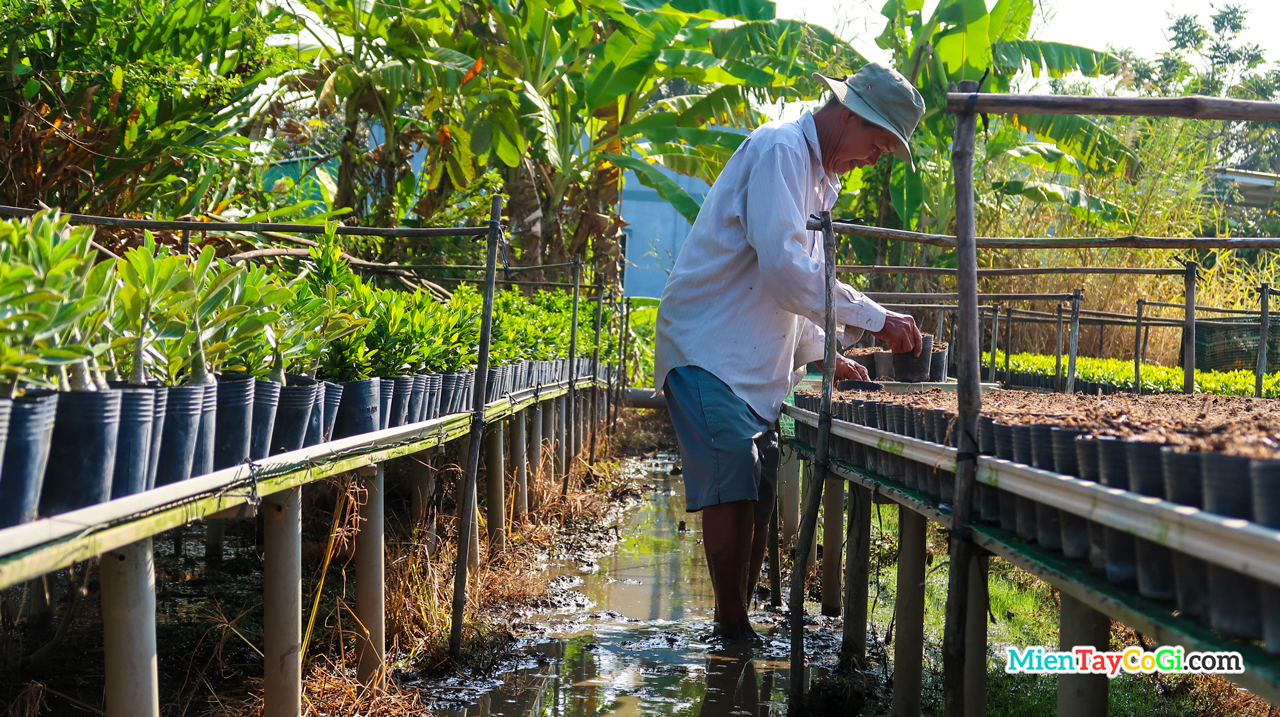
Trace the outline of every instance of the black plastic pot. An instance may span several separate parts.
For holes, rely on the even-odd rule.
[[[162,431],[161,445],[157,462],[154,486],[162,486],[186,480],[191,476],[206,392],[206,385],[168,386],[167,395],[166,416]]]
[[[1164,497],[1171,502],[1203,509],[1202,460],[1200,453],[1188,452],[1165,446],[1161,451],[1162,470],[1164,481]],[[1209,596],[1208,587],[1208,562],[1181,552],[1173,552],[1173,563],[1177,602],[1179,611],[1192,616],[1203,617],[1208,615]]]
[[[1010,492],[1002,489],[996,488],[999,507],[998,518],[1000,527],[1006,531],[1017,532],[1017,496]],[[1014,461],[1014,446],[1012,425],[996,422],[992,426],[995,437],[995,454],[997,458],[1005,460]]]
[[[393,392],[389,408],[390,410],[389,419],[385,427],[398,427],[408,423],[408,411],[410,404],[415,380],[413,376],[400,376],[388,380],[384,378],[384,383],[388,382],[392,384]]]
[[[316,381],[316,391],[313,401],[312,409],[309,414],[307,430],[304,437],[303,446],[308,447],[319,444],[323,440],[326,397],[330,386],[334,385],[323,381]]]
[[[1259,588],[1257,580],[1224,567],[1209,564],[1209,615],[1213,629],[1226,638],[1259,639],[1262,634]],[[1248,458],[1213,452],[1201,453],[1205,510],[1225,517],[1253,519],[1252,490]]]
[[[151,434],[151,443],[146,486],[147,491],[155,487],[164,430],[167,419],[167,410],[169,391],[169,386],[158,385],[150,386],[154,392],[153,420]]]
[[[1088,435],[1079,436],[1076,442],[1079,475],[1082,479],[1100,483],[1101,479],[1098,450],[1098,442],[1095,437]],[[1106,564],[1105,531],[1102,525],[1094,521],[1088,521],[1088,530],[1090,546],[1089,557],[1093,570],[1105,574]]]
[[[253,416],[249,456],[250,460],[257,461],[266,458],[270,453],[270,443],[276,420],[281,389],[281,384],[270,380],[255,379],[253,406]]]
[[[1134,536],[1123,531],[1104,526],[1106,578],[1113,583],[1128,586],[1136,586],[1137,580],[1136,545]],[[1126,442],[1114,437],[1099,437],[1097,441],[1100,482],[1108,487],[1130,490],[1128,455]]]
[[[323,389],[320,383],[313,381],[307,383],[295,382],[280,388],[275,424],[270,439],[270,456],[302,448],[311,423],[311,415],[317,404],[317,397]]]
[[[406,422],[410,424],[418,423],[424,420],[425,412],[427,376],[423,375],[412,375],[413,383],[410,395],[409,404]]]
[[[214,471],[216,439],[218,391],[216,382],[210,381],[205,387],[194,455],[190,475],[199,476]]]
[[[431,420],[437,418],[441,415],[441,399],[442,375],[437,373],[430,373],[426,375],[427,380],[426,395],[428,400],[426,410],[424,414],[424,420]]]
[[[110,498],[117,498],[142,492],[148,489],[153,441],[152,436],[154,430],[156,390],[144,387],[116,389],[120,396],[119,422],[114,464],[112,472]]]
[[[374,378],[341,383],[342,390],[340,403],[337,412],[333,435],[335,440],[379,430],[381,423],[381,393],[380,379]]]
[[[1062,550],[1061,511],[1043,502],[1035,502],[1036,541],[1047,549]],[[1039,469],[1056,472],[1056,463],[1053,448],[1052,430],[1056,427],[1046,424],[1033,424],[1031,428],[1032,450],[1032,465]]]
[[[949,350],[949,346],[940,350],[936,349],[932,351],[930,358],[929,381],[934,382],[943,382],[947,381],[947,361]]]
[[[1088,560],[1090,544],[1089,545],[1088,519],[1066,511],[1058,511],[1060,524],[1060,544],[1065,557],[1075,560]],[[1055,426],[1050,430],[1053,452],[1054,470],[1061,474],[1080,477],[1076,444],[1076,437],[1084,434],[1079,431]]]
[[[1176,590],[1172,550],[1146,539],[1136,538],[1136,554],[1139,592],[1145,597],[1161,600],[1176,600]],[[1143,495],[1164,498],[1164,475],[1161,454],[1162,444],[1137,441],[1126,441],[1130,490]]]
[[[48,459],[58,401],[56,393],[45,391],[28,391],[25,395],[12,401],[8,407],[7,424],[3,463],[0,467],[0,529],[35,520]]]
[[[105,391],[71,391],[59,393],[50,454],[39,503],[39,514],[45,518],[110,500],[120,418],[121,395],[118,389]]]
[[[922,338],[922,348],[919,356],[909,353],[896,353],[892,354],[893,375],[898,382],[914,383],[928,381],[932,359],[932,351],[933,337],[925,334]]]
[[[442,375],[441,380],[441,402],[440,415],[446,415],[459,412],[462,398],[461,394],[465,385],[465,377],[457,372],[450,372]]]
[[[214,458],[213,470],[220,470],[244,463],[249,458],[252,435],[255,380],[248,376],[231,378],[224,375],[217,383],[217,407]]]
[[[396,392],[396,386],[394,378],[388,377],[380,377],[379,392],[380,399],[379,408],[379,429],[386,429],[391,426],[392,406]]]
[[[984,483],[974,482],[975,492],[973,504],[973,509],[981,521],[988,524],[999,524],[999,495],[997,489]],[[980,455],[996,456],[994,419],[991,415],[980,414],[977,423],[977,442]]]
[[[1280,529],[1280,460],[1255,460],[1250,461],[1250,478],[1254,508],[1254,521],[1268,528]],[[1280,654],[1280,586],[1259,581],[1263,638],[1267,651],[1272,654]]]
[[[1022,496],[1015,496],[1016,524],[1016,531],[1019,537],[1027,541],[1036,540],[1038,532],[1036,520],[1036,503],[1033,499]],[[1014,461],[1029,466],[1034,466],[1033,430],[1031,425],[1021,424],[1012,426],[1012,434]]]

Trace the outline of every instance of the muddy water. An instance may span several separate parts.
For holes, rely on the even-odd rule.
[[[768,717],[784,714],[787,683],[785,624],[767,612],[752,612],[752,621],[768,644],[761,649],[729,651],[708,643],[713,611],[713,599],[702,548],[699,515],[685,513],[682,479],[668,475],[671,464],[658,461],[649,463],[647,482],[656,487],[619,523],[620,540],[616,550],[588,567],[576,562],[553,565],[557,585],[581,594],[578,608],[530,616],[529,622],[538,629],[527,667],[509,673],[471,705],[435,710],[449,717],[583,717],[599,715],[679,715]]]

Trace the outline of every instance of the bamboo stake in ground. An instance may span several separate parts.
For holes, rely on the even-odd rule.
[[[599,422],[599,404],[598,399],[600,392],[595,382],[599,374],[600,356],[600,341],[603,317],[604,291],[602,283],[598,278],[596,288],[596,309],[594,333],[594,347],[591,365],[592,385],[590,395],[590,432],[589,465],[594,467],[596,462],[597,442],[597,426]]]
[[[1135,373],[1134,390],[1136,394],[1141,395],[1143,391],[1142,389],[1141,368],[1141,340],[1143,328],[1143,315],[1145,307],[1145,300],[1140,298],[1137,301],[1133,355]]]
[[[1188,394],[1194,393],[1195,389],[1194,375],[1196,364],[1195,352],[1196,348],[1195,307],[1196,283],[1198,264],[1192,261],[1185,263],[1184,286],[1184,298],[1185,302],[1184,315],[1184,355],[1183,359],[1184,377],[1183,393]]]
[[[475,489],[484,425],[483,412],[488,371],[496,274],[497,248],[502,235],[501,222],[502,198],[496,195],[492,201],[488,238],[482,318],[475,385],[473,395],[474,412],[472,417],[471,438],[468,445],[466,471],[458,532],[458,543],[450,628],[450,655],[459,660],[462,654],[462,633],[465,610],[468,564],[472,535],[472,522],[476,512]]]
[[[950,563],[943,646],[945,714],[949,717],[964,717],[967,608],[970,578],[969,563],[972,550],[969,534],[978,450],[976,437],[981,398],[979,380],[980,354],[977,344],[978,308],[975,214],[973,184],[974,141],[976,118],[971,111],[957,117],[953,154],[956,192],[957,262],[957,286],[959,297],[957,316],[957,397],[959,442],[956,466],[957,486],[949,540]],[[960,85],[965,92],[977,92],[977,82],[965,81]]]
[[[791,641],[789,711],[798,711],[803,707],[806,684],[804,634],[804,586],[808,559],[816,528],[818,510],[822,501],[823,485],[827,476],[828,445],[832,421],[830,411],[834,374],[837,361],[835,304],[835,236],[831,229],[830,213],[825,211],[821,212],[825,268],[825,343],[821,402],[812,477],[801,521],[800,540],[797,544],[789,596]]]
[[[1255,396],[1260,398],[1263,394],[1263,378],[1267,371],[1267,353],[1269,345],[1269,298],[1271,291],[1269,282],[1260,285],[1260,332],[1257,359],[1255,383]]]

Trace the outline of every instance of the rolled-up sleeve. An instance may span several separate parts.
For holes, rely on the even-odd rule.
[[[824,276],[822,264],[812,258],[806,250],[806,230],[805,191],[813,191],[807,177],[809,173],[808,159],[795,148],[784,145],[774,145],[764,151],[751,171],[746,200],[746,240],[755,249],[765,287],[783,309],[819,325],[825,322]],[[880,332],[889,312],[864,295],[845,284],[836,282],[836,323]]]

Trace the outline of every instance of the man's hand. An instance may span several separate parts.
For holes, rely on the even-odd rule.
[[[852,380],[869,381],[871,380],[867,371],[864,366],[843,356],[838,355],[835,373],[835,380]],[[814,363],[819,372],[823,371],[823,361],[815,361]]]
[[[915,323],[914,318],[908,315],[902,315],[890,313],[886,318],[883,328],[878,332],[871,332],[873,336],[886,342],[893,353],[911,353],[918,357],[922,349],[923,344],[921,334]]]

